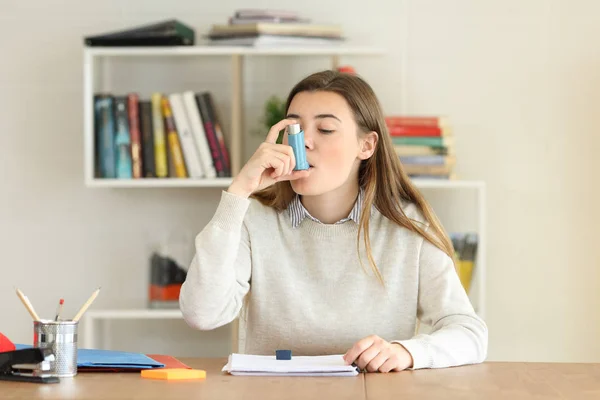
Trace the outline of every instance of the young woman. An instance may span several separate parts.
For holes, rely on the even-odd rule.
[[[288,97],[286,119],[273,126],[264,141],[223,193],[215,215],[195,239],[196,253],[181,291],[180,306],[187,324],[197,329],[208,330],[227,324],[239,316],[243,342],[240,353],[273,355],[276,349],[291,349],[293,355],[343,354],[345,361],[370,372],[387,372],[411,369],[448,367],[483,362],[487,353],[488,333],[486,324],[476,314],[455,272],[452,244],[432,210],[404,172],[392,145],[380,105],[370,86],[356,75],[325,71],[308,76],[294,87]],[[303,128],[309,171],[294,171],[295,161],[291,146],[276,143],[279,132],[292,123],[300,123]],[[418,319],[432,328],[429,334],[415,334]]]

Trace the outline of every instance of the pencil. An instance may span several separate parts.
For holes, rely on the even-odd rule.
[[[85,312],[95,299],[99,293],[101,286],[94,291],[90,297],[86,302],[81,308],[73,319],[74,322],[77,322]]]
[[[57,307],[57,311],[55,317],[55,321],[58,321],[60,317],[62,310],[64,302],[64,299],[61,298],[59,302],[59,306]]]
[[[24,295],[20,289],[16,288],[15,288],[18,296],[30,314],[34,321],[40,321],[39,317],[35,311],[27,296]]]

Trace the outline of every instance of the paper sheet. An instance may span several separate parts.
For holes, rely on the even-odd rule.
[[[354,376],[358,375],[358,369],[351,365],[347,365],[343,359],[343,355],[315,356],[292,356],[292,360],[277,360],[275,356],[266,356],[239,354],[234,353],[229,356],[228,363],[223,367],[222,371],[228,372],[233,375],[277,376]]]

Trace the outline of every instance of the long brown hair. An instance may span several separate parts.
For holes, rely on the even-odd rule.
[[[380,104],[371,87],[357,75],[328,70],[311,74],[295,85],[289,94],[286,104],[286,113],[295,94],[306,91],[325,91],[337,93],[345,99],[351,108],[360,131],[364,133],[375,131],[380,136],[374,154],[368,159],[362,161],[359,170],[359,186],[364,189],[364,198],[357,239],[357,249],[360,249],[360,239],[362,230],[365,247],[370,265],[377,278],[383,283],[383,278],[373,258],[370,244],[369,229],[370,209],[374,205],[382,215],[399,225],[417,233],[447,254],[454,260],[454,252],[452,243],[432,209],[405,173],[394,149]],[[252,195],[263,204],[272,207],[278,211],[285,210],[293,199],[295,194],[289,181],[282,181]],[[422,214],[429,227],[407,217],[402,208],[402,202],[414,203]]]

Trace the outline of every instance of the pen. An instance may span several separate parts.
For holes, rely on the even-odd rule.
[[[61,314],[64,301],[64,299],[60,299],[59,303],[59,307],[58,305],[55,318],[55,321],[58,321],[60,317]]]
[[[39,321],[39,317],[33,308],[33,307],[28,298],[24,295],[20,289],[16,288],[15,288],[18,296],[30,314],[34,321]]]
[[[80,319],[83,314],[92,303],[95,299],[99,293],[101,287],[98,287],[92,294],[88,300],[86,302],[81,308],[73,319],[74,322],[76,322]]]

